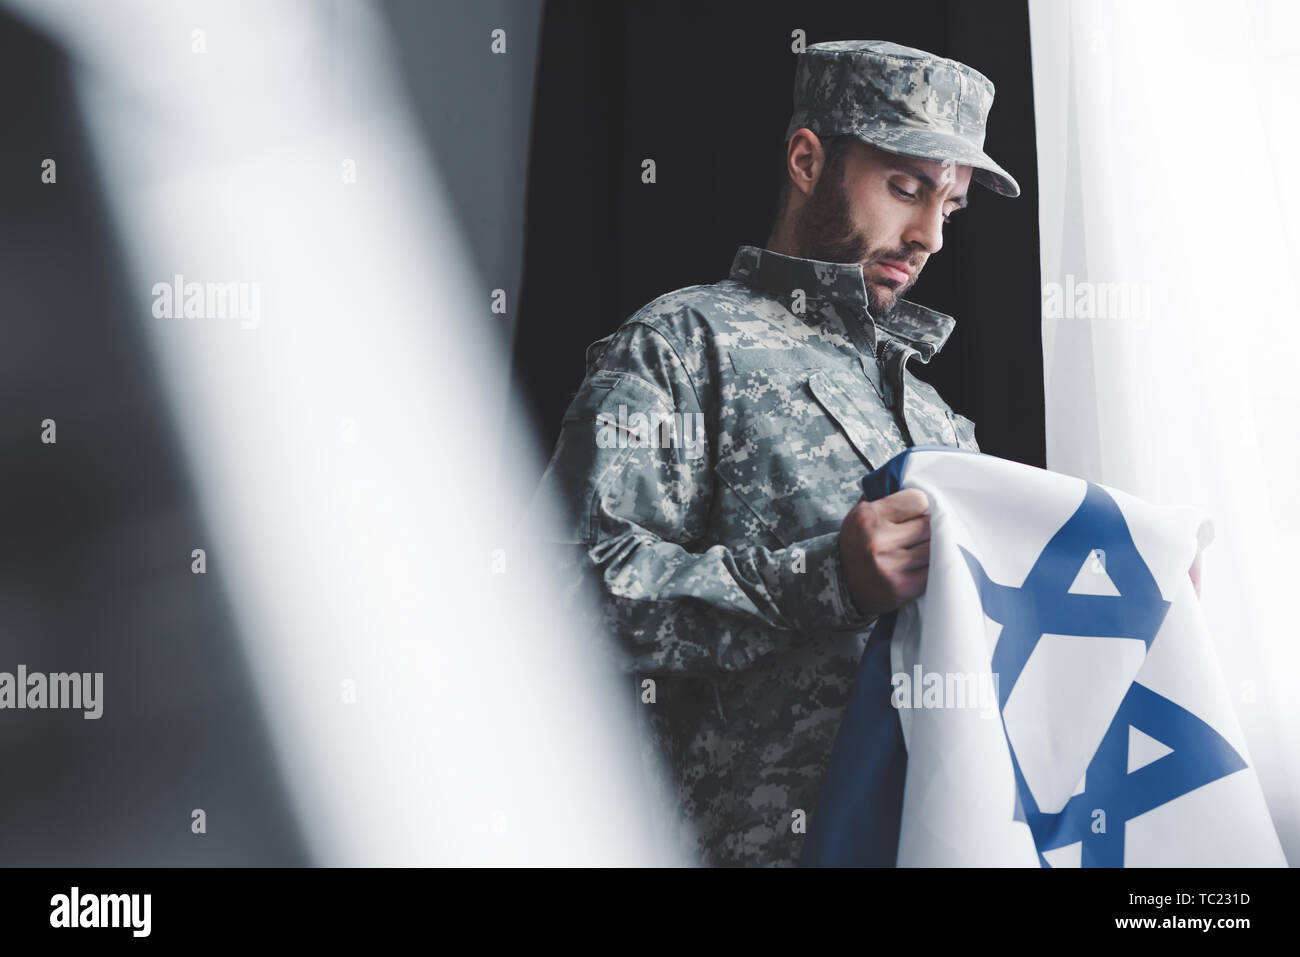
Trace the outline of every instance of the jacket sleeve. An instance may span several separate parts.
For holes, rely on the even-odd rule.
[[[634,321],[615,333],[566,412],[558,444],[538,490],[563,516],[553,540],[561,543],[562,574],[586,579],[606,631],[616,639],[618,666],[633,673],[712,673],[736,670],[814,639],[815,632],[865,630],[875,619],[856,612],[842,578],[837,531],[774,550],[755,544],[739,547],[703,543],[718,491],[711,465],[718,437],[704,434],[706,417],[693,379],[675,346],[655,328]]]

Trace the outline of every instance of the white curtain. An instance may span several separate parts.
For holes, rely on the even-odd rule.
[[[1300,864],[1300,517],[1300,312],[1296,299],[1300,257],[1300,191],[1297,187],[1300,133],[1294,92],[1300,88],[1300,5],[1283,2],[1030,0],[1039,171],[1047,467],[1126,490],[1151,501],[1199,506],[1213,516],[1217,535],[1203,557],[1202,600],[1218,656],[1290,864]]]

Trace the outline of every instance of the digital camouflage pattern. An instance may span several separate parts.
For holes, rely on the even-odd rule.
[[[592,588],[615,667],[633,679],[638,711],[660,753],[701,861],[713,865],[794,865],[801,852],[800,813],[810,816],[872,621],[855,612],[842,579],[837,545],[839,525],[860,496],[859,479],[911,444],[932,444],[977,449],[972,422],[950,410],[932,387],[912,376],[907,360],[929,361],[955,325],[951,318],[901,299],[890,316],[876,323],[869,314],[861,264],[820,263],[742,245],[726,280],[682,289],[654,299],[588,350],[587,376],[568,410],[541,487],[563,506],[563,525],[554,534],[569,581],[586,581]],[[655,681],[655,702],[641,703],[645,678]],[[646,425],[652,413],[668,424]]]
[[[962,63],[885,41],[837,41],[810,45],[797,59],[793,115],[786,131],[786,139],[805,126],[820,137],[845,132],[885,151],[973,167],[973,179],[998,193],[1012,197],[1020,195],[1017,182],[983,151],[986,122],[996,89],[984,75]]]

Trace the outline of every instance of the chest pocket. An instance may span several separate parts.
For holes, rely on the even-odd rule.
[[[812,394],[826,413],[845,434],[863,460],[869,471],[878,468],[906,447],[904,438],[893,416],[880,396],[864,378],[852,379],[846,375],[821,371],[810,377],[808,385]]]
[[[906,376],[906,405],[905,418],[914,446],[932,445],[945,446],[979,451],[974,435],[974,422],[952,411],[942,399],[934,387],[910,374]]]
[[[734,497],[715,518],[720,537],[774,538],[781,546],[838,529],[847,511],[859,497],[861,477],[906,447],[901,432],[871,384],[858,372],[822,369],[785,373],[790,399],[775,406],[740,411],[732,443],[714,467],[717,474]],[[780,373],[768,372],[767,382]]]

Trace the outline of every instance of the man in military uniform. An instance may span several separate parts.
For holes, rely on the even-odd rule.
[[[947,340],[955,320],[901,298],[942,243],[943,224],[963,205],[971,180],[1006,196],[1019,195],[1017,183],[981,150],[994,87],[983,75],[962,64],[890,42],[846,41],[812,45],[798,57],[792,118],[786,133],[786,188],[767,248],[740,246],[727,279],[659,296],[587,350],[587,376],[569,408],[542,486],[559,499],[566,517],[557,535],[573,575],[593,586],[618,666],[634,678],[644,713],[702,862],[717,865],[795,864],[862,652],[877,618],[925,590],[929,529],[924,495],[907,490],[869,504],[861,499],[858,481],[907,446],[928,444],[977,449],[973,423],[950,410],[934,388],[913,376],[908,360],[927,362]]]

